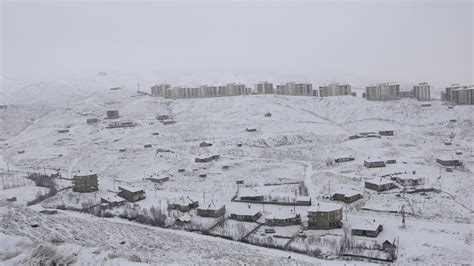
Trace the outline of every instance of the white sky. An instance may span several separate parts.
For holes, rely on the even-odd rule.
[[[414,82],[427,81],[433,84],[445,85],[453,83],[473,84],[473,1],[467,1],[241,1],[182,1],[175,2],[151,2],[111,1],[96,3],[91,1],[63,2],[53,1],[35,2],[1,1],[1,14],[2,76],[30,75],[45,79],[58,74],[67,75],[71,73],[107,71],[135,72],[146,71],[192,72],[219,71],[274,72],[295,74],[316,75],[321,72],[350,73],[379,80]]]

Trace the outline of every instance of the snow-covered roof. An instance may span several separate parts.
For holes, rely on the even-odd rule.
[[[297,196],[296,201],[310,201],[311,199],[311,197],[309,196]]]
[[[243,189],[239,194],[240,197],[256,197],[263,196],[263,193],[259,192],[257,189],[253,189],[249,188],[250,189]]]
[[[191,217],[190,215],[186,213],[186,214],[183,215],[177,218],[177,220],[181,221],[182,222],[189,222],[191,221]]]
[[[367,219],[363,219],[365,220],[354,222],[353,221],[351,228],[357,230],[361,230],[376,231],[380,224],[381,223],[376,223],[375,221],[371,221]]]
[[[362,194],[360,192],[354,189],[350,188],[340,188],[333,194],[341,194],[345,196],[346,197],[351,197]]]
[[[119,191],[120,190],[124,190],[134,193],[138,192],[143,191],[143,188],[135,187],[131,186],[122,185],[118,186]]]
[[[342,209],[343,206],[341,204],[333,203],[320,202],[308,208],[307,212],[330,212]]]
[[[187,206],[192,203],[197,202],[191,198],[189,196],[187,197],[180,197],[174,200],[173,204],[179,205],[182,206]]]
[[[238,208],[233,208],[231,212],[231,214],[240,215],[250,216],[254,216],[258,214],[260,211],[256,208],[252,207],[248,208],[248,206],[242,206]]]
[[[367,180],[365,182],[378,185],[382,185],[394,183],[393,181],[383,178],[375,178]]]
[[[393,175],[399,179],[408,180],[419,180],[424,178],[422,177],[412,173],[404,173],[395,175]]]
[[[114,194],[107,194],[107,195],[100,197],[103,199],[109,202],[113,202],[114,203],[119,202],[123,202],[124,200],[124,199]]]
[[[198,209],[207,210],[218,210],[224,207],[226,205],[222,204],[224,203],[213,201],[209,202],[204,202],[203,204],[199,204],[200,208],[199,206]]]
[[[278,211],[273,211],[264,218],[267,219],[288,219],[295,218],[297,214],[293,212],[286,210],[276,210]]]

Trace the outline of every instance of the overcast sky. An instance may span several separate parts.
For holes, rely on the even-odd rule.
[[[136,72],[147,71],[189,72],[222,71],[272,72],[316,75],[323,72],[351,73],[380,80],[417,82],[426,81],[441,85],[453,83],[473,84],[473,5],[472,1],[286,1],[214,1],[144,2],[110,1],[97,3],[89,1],[63,2],[54,1],[36,2],[16,2],[2,1],[2,76],[34,75],[45,79],[59,74],[106,71]]]

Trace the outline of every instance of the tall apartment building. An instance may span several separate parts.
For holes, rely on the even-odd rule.
[[[310,96],[314,96],[313,91],[312,84],[306,83],[301,83],[290,82],[281,85],[277,85],[276,89],[276,93],[278,94],[287,95],[291,95]]]
[[[429,101],[431,100],[430,93],[430,86],[428,83],[424,82],[425,83],[419,83],[419,84],[414,86],[414,97],[419,101]]]
[[[374,101],[381,101],[398,100],[401,98],[400,93],[400,85],[398,84],[383,83],[372,86],[367,86],[366,89],[366,96],[367,100]]]
[[[452,92],[453,103],[457,104],[461,104],[473,105],[474,103],[474,86],[469,86],[471,87],[466,87],[455,89]]]
[[[343,84],[333,83],[328,85],[320,86],[319,89],[319,93],[320,97],[340,96],[345,95],[352,95],[351,92],[351,85],[347,84]]]
[[[261,82],[256,84],[255,87],[256,92],[259,94],[273,94],[273,84],[265,81],[266,82]]]
[[[162,84],[158,85],[155,85],[151,87],[151,95],[154,96],[159,96],[164,97],[166,93],[166,90],[171,88],[171,85],[169,84]]]
[[[462,86],[458,84],[452,84],[452,85],[448,87],[445,89],[445,93],[444,97],[446,101],[453,102],[454,102],[454,98],[453,91],[457,89],[463,88],[466,86]]]

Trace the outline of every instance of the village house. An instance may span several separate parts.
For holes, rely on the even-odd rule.
[[[338,190],[331,196],[332,201],[333,200],[340,201],[347,203],[351,203],[363,197],[361,193],[358,191],[351,188],[342,188]]]
[[[352,235],[362,236],[373,237],[377,237],[379,233],[383,231],[383,227],[382,224],[376,223],[375,220],[370,221],[366,219],[365,220],[358,222],[352,224],[351,231]]]
[[[265,224],[271,226],[285,226],[296,225],[301,224],[301,218],[299,214],[290,211],[278,210],[279,211],[274,211],[270,214],[265,217]]]
[[[376,160],[366,159],[368,160],[364,160],[364,166],[368,168],[372,168],[385,167],[385,161],[381,160]]]
[[[178,210],[182,212],[187,212],[190,210],[199,206],[199,202],[192,199],[188,196],[189,197],[183,197],[183,196],[176,199],[174,199],[173,203],[171,203],[170,207],[173,209]]]
[[[117,195],[120,197],[121,197],[130,202],[135,202],[140,200],[145,199],[146,195],[145,191],[143,189],[139,188],[125,186],[121,185],[122,186],[118,186],[119,191]]]
[[[258,130],[255,128],[246,128],[246,131],[249,132],[255,132]]]
[[[163,183],[170,180],[169,176],[159,176],[156,174],[154,174],[147,178],[147,180],[148,180],[155,183]]]
[[[166,120],[170,118],[169,115],[157,115],[156,119],[160,121],[162,121]]]
[[[199,147],[209,147],[213,145],[214,144],[210,143],[203,141],[205,142],[201,142],[199,145]]]
[[[273,115],[269,112],[268,112],[263,116],[267,117],[271,117]]]
[[[394,130],[381,130],[380,132],[379,130],[379,135],[384,136],[394,136]]]
[[[458,166],[462,166],[463,164],[460,160],[452,158],[445,157],[441,157],[436,159],[436,162],[444,166],[453,167]]]
[[[58,212],[57,210],[45,209],[43,210],[41,210],[40,213],[48,215],[54,215],[58,213]]]
[[[86,123],[90,125],[90,124],[94,124],[98,123],[98,119],[96,118],[88,118],[90,119],[86,119]]]
[[[187,224],[191,222],[191,216],[187,213],[185,213],[185,214],[181,216],[176,219],[176,224],[178,225],[182,225]]]
[[[224,215],[226,211],[225,205],[221,203],[213,201],[199,205],[201,206],[197,208],[197,214],[198,216],[207,217],[211,217],[216,218],[220,217]]]
[[[256,222],[261,216],[261,212],[258,210],[249,206],[247,209],[247,207],[243,207],[235,210],[231,212],[230,219],[237,220],[237,221]]]
[[[57,131],[59,132],[58,133],[62,134],[63,133],[69,133],[69,129],[61,129]]]
[[[214,160],[218,160],[220,157],[220,155],[207,155],[203,156],[200,157],[196,158],[195,157],[195,162],[198,163],[206,163],[210,162]]]
[[[380,192],[396,188],[396,186],[394,182],[390,180],[382,178],[373,178],[375,179],[366,180],[365,183],[365,188],[371,189],[376,191],[379,192]]]
[[[342,209],[342,205],[334,203],[325,203],[321,202],[316,205],[312,206],[307,210],[308,214],[308,229],[323,229],[342,228],[342,220],[343,216]]]
[[[353,157],[338,157],[340,158],[336,158],[335,161],[337,163],[346,162],[355,160],[355,158]]]
[[[117,207],[123,205],[125,202],[124,198],[118,196],[113,194],[107,194],[109,195],[102,196],[101,199],[101,203],[104,203],[108,205],[108,207]]]
[[[264,195],[256,190],[257,189],[243,189],[239,194],[241,202],[242,201],[263,201],[264,199]]]
[[[399,174],[393,175],[392,174],[391,179],[394,180],[398,183],[403,186],[414,186],[423,185],[425,182],[423,177],[416,175],[416,173],[405,173],[407,172]]]
[[[119,111],[117,110],[110,110],[106,112],[107,118],[110,119],[118,119],[119,117]]]
[[[72,181],[73,187],[73,191],[76,192],[91,192],[98,191],[98,176],[94,173],[91,172],[87,173],[82,173],[78,172],[78,174],[73,177]]]
[[[311,197],[309,196],[297,196],[296,199],[296,205],[301,206],[311,206]]]
[[[163,120],[160,122],[164,125],[168,125],[175,124],[176,122],[175,120],[171,119],[165,119],[167,120]]]
[[[115,121],[110,123],[109,123],[107,127],[105,128],[121,128],[132,127],[136,127],[134,126],[138,125],[132,122],[123,122]]]

